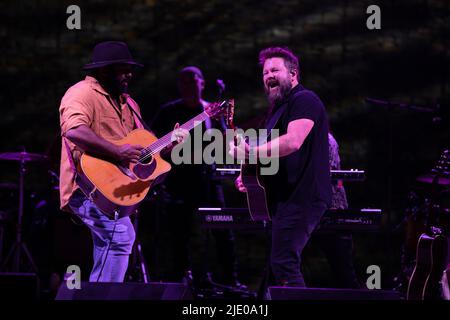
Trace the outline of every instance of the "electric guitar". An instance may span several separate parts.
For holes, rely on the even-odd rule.
[[[111,218],[124,217],[134,213],[138,205],[145,197],[152,186],[161,181],[166,173],[170,171],[171,165],[161,158],[160,151],[172,144],[172,131],[159,139],[152,133],[143,129],[135,129],[122,139],[112,142],[118,145],[129,144],[138,144],[146,147],[141,151],[141,155],[137,163],[131,163],[126,166],[83,152],[79,162],[76,178],[77,183],[88,198],[92,200],[103,212]],[[188,131],[207,119],[226,113],[232,113],[234,106],[234,100],[226,100],[219,103],[214,103],[205,108],[205,111],[180,126]]]

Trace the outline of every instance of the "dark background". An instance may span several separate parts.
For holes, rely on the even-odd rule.
[[[415,183],[416,176],[429,172],[444,149],[449,147],[450,53],[450,3],[444,0],[362,1],[289,1],[154,1],[19,1],[3,1],[0,6],[1,78],[0,152],[26,151],[47,154],[51,159],[47,165],[31,164],[26,179],[26,219],[31,225],[27,240],[39,248],[47,246],[72,248],[66,250],[67,259],[60,260],[35,251],[46,270],[57,259],[60,268],[69,261],[76,263],[77,252],[83,257],[82,246],[73,245],[70,233],[48,224],[62,215],[57,209],[58,195],[47,169],[58,172],[60,147],[58,107],[61,97],[70,86],[84,77],[81,67],[89,61],[93,45],[102,40],[121,40],[127,42],[136,60],[146,66],[137,72],[131,87],[132,95],[140,105],[144,117],[149,123],[160,104],[177,97],[176,82],[177,70],[186,65],[197,65],[203,70],[206,80],[206,98],[213,100],[217,93],[215,79],[222,78],[227,86],[227,95],[236,99],[236,124],[246,127],[268,107],[261,86],[261,71],[257,63],[258,52],[269,45],[289,46],[300,58],[302,83],[321,97],[328,110],[331,128],[340,146],[342,167],[367,170],[367,181],[346,185],[351,207],[383,208],[384,212],[382,233],[355,236],[355,261],[359,277],[364,281],[367,266],[374,264],[381,266],[384,287],[394,286],[393,279],[400,269],[400,254],[405,232],[402,224],[408,204],[407,197],[411,189],[427,196],[428,189]],[[236,234],[242,280],[255,289],[260,278],[264,257],[261,235]],[[311,284],[327,286],[331,281],[324,257],[316,250],[309,250],[310,261],[305,268]],[[157,230],[152,212],[146,212],[141,225],[141,239],[148,251],[154,247]],[[440,111],[424,113],[405,108],[389,108],[365,103],[367,97],[421,106]],[[171,263],[162,251],[147,253],[153,279],[164,278],[164,263]],[[66,7],[75,3],[81,7],[81,30],[67,30],[66,25]],[[366,25],[366,7],[375,3],[381,7],[381,30],[367,30]],[[0,183],[18,183],[18,163],[1,161]],[[13,214],[17,192],[4,187],[2,193],[3,211]],[[56,218],[38,220],[35,205],[42,200]],[[228,190],[228,199],[234,198],[233,190]],[[193,244],[200,244],[202,237],[198,236]],[[150,202],[143,206],[150,209],[155,205]],[[69,229],[77,235],[83,231]]]

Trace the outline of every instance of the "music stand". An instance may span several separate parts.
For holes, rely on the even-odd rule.
[[[25,151],[18,153],[6,153],[0,154],[0,160],[12,160],[19,161],[20,165],[19,174],[19,203],[18,218],[16,226],[16,238],[1,268],[4,271],[21,272],[21,263],[22,251],[24,256],[32,270],[36,273],[38,272],[37,266],[34,262],[30,252],[22,238],[23,203],[24,197],[24,178],[26,171],[25,163],[29,161],[35,161],[44,160],[45,156],[27,153]],[[12,263],[12,267],[9,271],[7,267],[11,259]]]

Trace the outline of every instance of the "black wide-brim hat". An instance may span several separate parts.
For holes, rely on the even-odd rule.
[[[84,66],[83,69],[87,70],[99,68],[114,64],[127,64],[142,67],[144,66],[133,59],[126,43],[118,41],[105,41],[97,44],[94,48],[92,56],[92,61]]]

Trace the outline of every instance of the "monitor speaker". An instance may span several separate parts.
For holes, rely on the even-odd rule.
[[[180,283],[150,283],[146,284],[142,283],[133,283],[129,282],[125,283],[103,283],[81,282],[81,289],[69,289],[66,283],[64,282],[59,289],[55,299],[58,300],[189,300],[193,299],[191,291],[187,285]]]
[[[269,300],[400,300],[400,294],[395,291],[378,290],[348,289],[320,288],[310,288],[288,287],[269,287],[268,289],[266,298]]]
[[[39,300],[39,295],[40,291],[39,286],[39,279],[36,274],[32,273],[0,273],[0,300],[3,301],[7,300],[12,301],[12,300],[25,301],[35,301]]]

